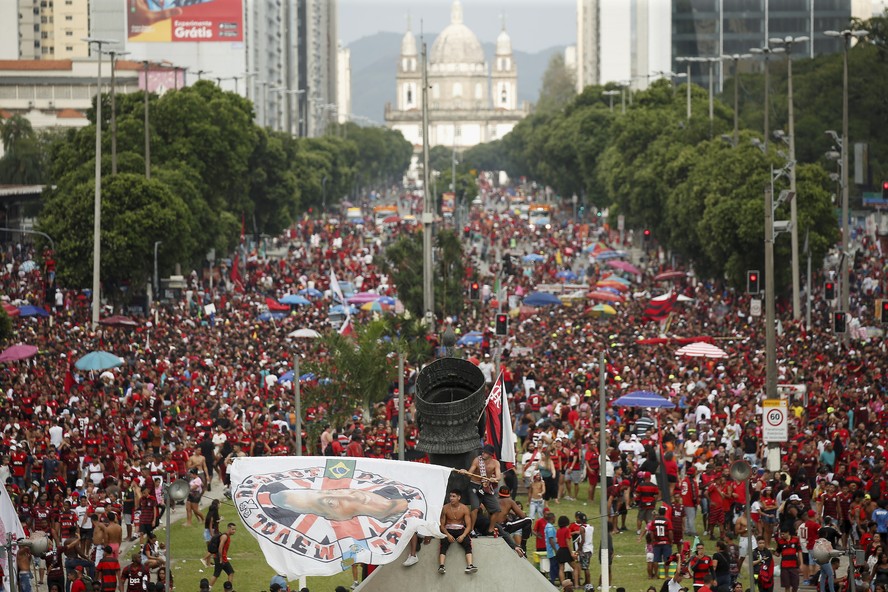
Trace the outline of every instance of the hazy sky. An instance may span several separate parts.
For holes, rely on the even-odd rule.
[[[501,29],[501,15],[505,15],[507,29],[511,37],[514,49],[532,53],[556,45],[573,45],[576,40],[576,0],[462,0],[465,24],[475,33],[481,42],[493,42]],[[440,32],[450,21],[451,0],[339,0],[339,32],[341,41],[347,45],[358,39],[381,31],[402,33],[406,30],[407,16],[409,12],[412,22],[412,29],[418,36],[422,22],[425,30],[432,33]],[[433,38],[426,41],[431,45]]]

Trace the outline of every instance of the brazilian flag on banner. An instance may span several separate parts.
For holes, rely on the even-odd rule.
[[[350,479],[354,475],[355,465],[356,461],[352,460],[338,459],[330,459],[326,461],[324,477],[328,479],[334,479],[338,480],[343,479]]]

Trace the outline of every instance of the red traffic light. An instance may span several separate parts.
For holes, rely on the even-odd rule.
[[[888,190],[888,181],[883,181],[882,186],[883,190]]]
[[[496,322],[499,323],[505,323],[507,320],[507,315],[505,314],[498,314],[497,317]]]
[[[756,282],[758,281],[758,277],[757,274],[753,273],[750,273],[748,278],[750,282]]]
[[[477,290],[479,289],[479,285],[478,282],[473,282],[471,285],[471,289],[473,290]]]
[[[645,237],[650,237],[651,233],[651,232],[649,229],[645,229],[643,232],[643,233]]]

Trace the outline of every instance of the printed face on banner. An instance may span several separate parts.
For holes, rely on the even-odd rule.
[[[404,534],[408,519],[427,520],[427,502],[419,489],[378,474],[356,469],[356,460],[328,459],[326,465],[249,476],[233,492],[233,499],[246,525],[260,537],[291,552],[322,563],[341,562],[341,568],[345,569],[355,562],[357,553],[368,552],[377,557],[392,555]]]

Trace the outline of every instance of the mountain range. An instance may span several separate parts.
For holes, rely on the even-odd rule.
[[[379,123],[384,122],[384,110],[386,103],[396,103],[396,74],[403,34],[391,32],[382,32],[356,40],[348,46],[351,52],[351,81],[352,115],[368,118]],[[543,76],[552,55],[564,52],[564,46],[554,46],[532,54],[515,50],[514,57],[518,72],[518,103],[537,101]],[[492,64],[496,45],[491,42],[482,42],[488,65]],[[428,34],[427,39],[434,40],[436,34]]]

